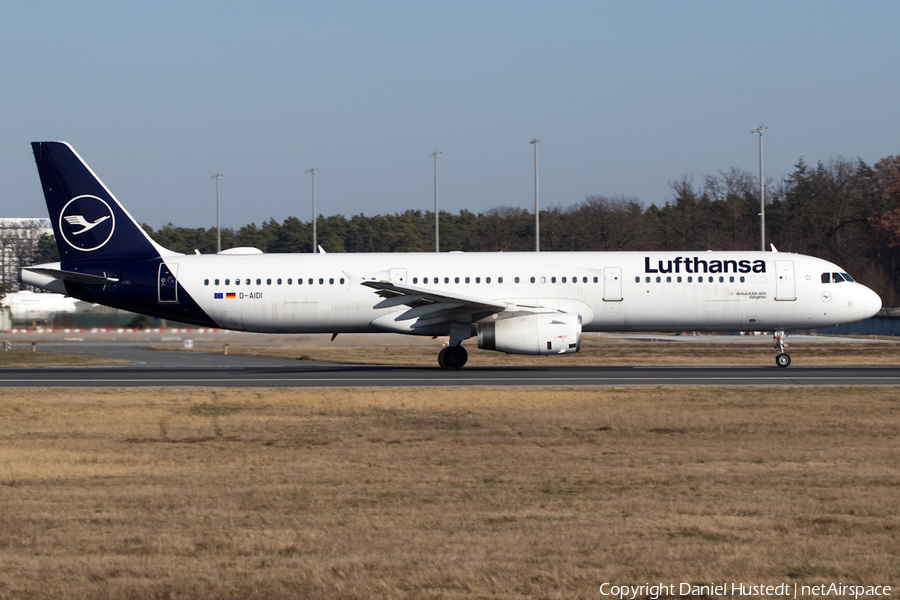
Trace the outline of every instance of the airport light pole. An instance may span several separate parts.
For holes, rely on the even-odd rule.
[[[224,175],[218,173],[210,178],[216,179],[216,199],[217,221],[217,252],[221,252],[221,238],[220,215],[220,194],[219,181]]]
[[[769,128],[766,127],[761,125],[761,126],[751,131],[751,133],[759,133],[759,153],[760,175],[760,201],[761,207],[760,211],[761,223],[761,250],[766,251],[765,236],[765,201],[764,188],[765,184],[764,179],[763,154],[763,132]]]
[[[317,220],[316,197],[315,177],[316,173],[319,169],[314,167],[305,172],[312,174],[312,233],[313,237],[312,246],[312,253],[318,253],[317,236]]]
[[[438,171],[437,166],[438,162],[437,160],[438,156],[443,152],[435,151],[429,154],[434,160],[434,197],[435,231],[435,252],[439,254],[439,218],[438,195]]]
[[[541,141],[535,137],[530,143],[534,146],[534,179],[535,201],[535,251],[540,252],[540,237],[539,214],[539,197],[538,174],[538,145]]]

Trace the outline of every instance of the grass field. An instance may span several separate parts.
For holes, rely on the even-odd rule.
[[[76,366],[121,364],[128,363],[129,361],[77,354],[38,352],[33,352],[25,350],[12,350],[10,351],[0,352],[0,367],[25,368],[45,366]]]
[[[597,598],[601,583],[633,584],[695,582],[900,584],[900,388],[706,388],[506,390],[489,389],[341,390],[0,390],[0,598],[353,598]]]

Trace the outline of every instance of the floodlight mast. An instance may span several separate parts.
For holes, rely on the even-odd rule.
[[[435,252],[439,254],[439,219],[438,196],[438,173],[437,160],[438,156],[443,152],[435,151],[429,154],[434,160],[434,203],[435,225]]]
[[[314,167],[305,172],[312,174],[312,237],[313,235],[312,244],[312,253],[318,253],[317,234],[317,220],[316,197],[315,177],[316,173],[319,169]]]
[[[534,147],[534,178],[535,200],[535,251],[540,253],[540,236],[539,213],[539,197],[538,174],[538,145],[541,140],[535,138],[530,142]]]
[[[217,223],[217,253],[221,251],[221,238],[220,215],[220,198],[219,181],[224,175],[218,173],[210,178],[216,179],[216,201]]]
[[[761,206],[760,210],[761,226],[761,250],[766,251],[765,234],[765,197],[764,190],[765,184],[764,177],[763,154],[763,132],[769,129],[762,125],[761,126],[751,131],[751,133],[759,133],[759,154],[760,176],[760,202]]]

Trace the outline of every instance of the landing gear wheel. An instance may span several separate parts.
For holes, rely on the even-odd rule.
[[[460,369],[467,361],[467,352],[463,346],[448,346],[440,351],[438,358],[439,365],[445,369]]]
[[[791,358],[789,354],[785,353],[781,353],[776,356],[775,361],[777,366],[781,368],[787,368],[791,363]]]
[[[775,359],[776,365],[780,368],[787,368],[791,363],[791,357],[785,351],[788,345],[784,342],[787,336],[787,332],[780,330],[773,331],[773,339],[776,352],[777,353]]]

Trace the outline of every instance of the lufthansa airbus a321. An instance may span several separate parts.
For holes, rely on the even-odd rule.
[[[185,255],[165,249],[151,239],[73,149],[63,142],[34,142],[32,146],[61,258],[60,262],[32,266],[20,270],[23,283],[84,300],[149,315],[207,327],[267,333],[364,333],[389,332],[450,338],[438,359],[442,368],[461,368],[468,359],[462,342],[475,337],[479,348],[514,354],[550,355],[579,352],[583,332],[672,331],[773,331],[778,367],[787,367],[791,361],[784,344],[786,331],[842,325],[869,318],[881,310],[881,298],[830,261],[792,253],[748,251],[718,252],[364,253],[266,254],[255,248],[235,248],[212,255]]]

